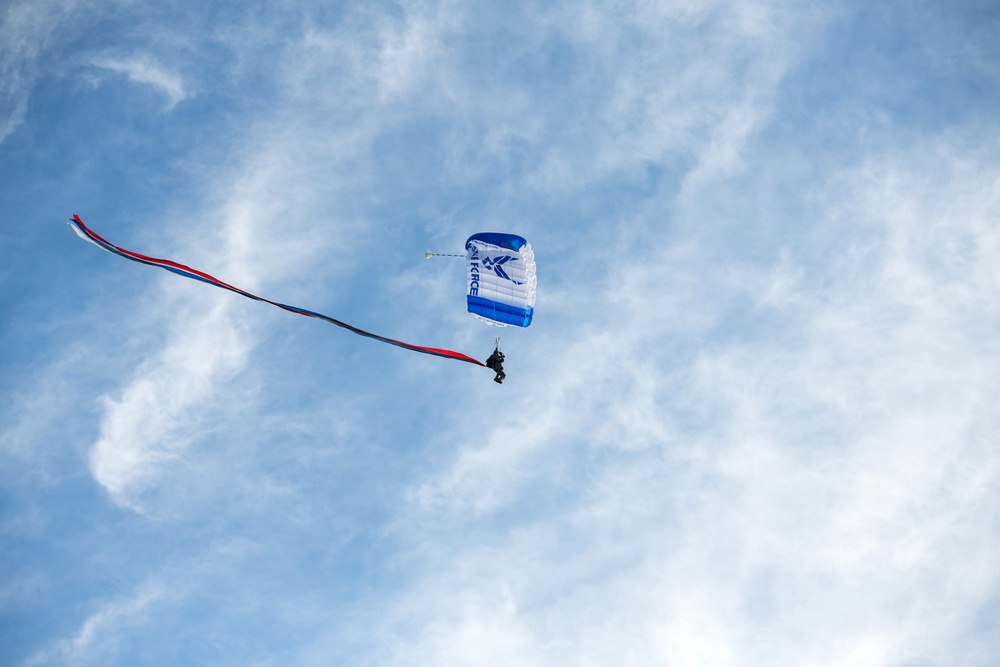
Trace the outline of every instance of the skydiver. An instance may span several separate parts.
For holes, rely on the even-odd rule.
[[[497,347],[486,361],[486,366],[496,372],[494,380],[496,383],[501,384],[506,375],[503,369],[502,363],[505,358],[504,354]]]

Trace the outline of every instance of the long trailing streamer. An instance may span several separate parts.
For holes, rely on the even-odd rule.
[[[461,361],[485,367],[483,362],[461,353],[449,350],[415,345],[371,333],[322,314],[298,307],[277,302],[252,294],[195,269],[169,260],[150,257],[121,248],[104,239],[85,225],[78,215],[74,214],[73,218],[69,223],[81,238],[96,245],[102,249],[138,263],[159,267],[185,277],[204,282],[236,293],[248,298],[270,304],[286,311],[322,320],[362,336],[417,352]]]

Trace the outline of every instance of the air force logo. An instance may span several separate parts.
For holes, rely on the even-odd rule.
[[[512,279],[504,270],[504,265],[511,261],[517,261],[517,258],[509,256],[504,256],[493,259],[494,258],[486,258],[481,261],[484,269],[493,271],[500,278],[511,281],[516,285],[522,284]]]

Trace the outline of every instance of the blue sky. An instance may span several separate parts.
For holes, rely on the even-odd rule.
[[[0,15],[0,664],[17,666],[116,665],[994,665],[1000,657],[1000,8],[993,1],[792,3],[779,0],[640,2],[274,2],[220,3],[12,0]],[[462,261],[423,259],[424,248],[457,253],[476,231],[512,231],[532,242],[540,275],[535,321],[529,329],[495,331],[465,313]],[[64,222],[73,214],[121,247],[186,263],[262,296],[312,309],[394,338],[486,357],[498,332],[509,360],[502,387],[484,369],[400,350],[155,269],[122,260],[81,241]]]

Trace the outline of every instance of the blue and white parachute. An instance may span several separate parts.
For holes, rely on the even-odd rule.
[[[491,325],[528,327],[532,320],[536,294],[536,278],[534,255],[530,245],[523,237],[511,234],[487,232],[474,234],[466,241],[468,279],[467,300],[469,312]]]

